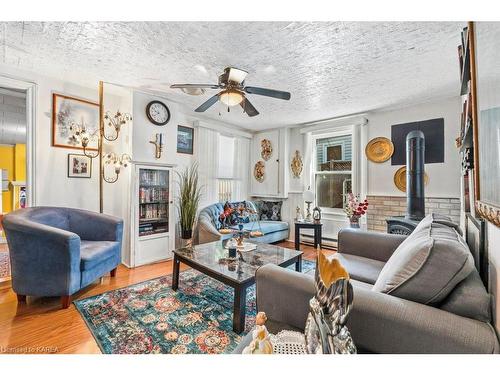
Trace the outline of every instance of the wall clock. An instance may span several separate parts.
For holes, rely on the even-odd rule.
[[[146,113],[149,120],[154,124],[158,126],[162,126],[167,124],[170,119],[170,112],[167,106],[163,103],[159,101],[152,101],[146,105]]]

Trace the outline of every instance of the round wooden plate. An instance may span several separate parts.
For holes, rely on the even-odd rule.
[[[387,138],[383,137],[378,137],[373,139],[366,145],[365,149],[365,153],[368,159],[372,161],[377,163],[381,163],[386,161],[390,159],[393,154],[394,150],[394,146],[391,140]]]
[[[406,192],[406,166],[403,166],[396,171],[394,175],[394,182],[396,186],[400,191],[405,192]],[[428,175],[425,172],[424,177],[424,184],[427,185],[429,181]]]

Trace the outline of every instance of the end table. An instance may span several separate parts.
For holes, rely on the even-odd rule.
[[[319,245],[320,250],[322,247],[321,241],[322,241],[322,222],[299,222],[295,221],[295,249],[300,251],[300,230],[305,228],[306,229],[314,229],[314,247],[317,249]]]

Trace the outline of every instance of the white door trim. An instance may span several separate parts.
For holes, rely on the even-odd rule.
[[[15,89],[26,90],[26,122],[27,128],[26,147],[27,179],[26,183],[27,195],[27,200],[28,206],[32,206],[36,205],[36,191],[35,187],[36,175],[36,124],[37,102],[37,87],[36,83],[22,79],[1,75],[0,76],[0,86]]]

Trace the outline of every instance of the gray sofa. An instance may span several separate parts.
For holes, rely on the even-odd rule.
[[[216,203],[201,209],[193,236],[195,244],[201,244],[230,238],[232,234],[222,234],[218,232],[221,227],[219,216],[223,211],[225,205],[221,203]],[[264,235],[261,237],[256,237],[251,240],[255,242],[273,243],[287,239],[289,235],[289,226],[287,222],[281,221],[260,220],[260,214],[257,203],[252,201],[245,201],[246,204],[258,214],[256,215],[251,215],[248,223],[244,223],[244,229],[262,231]],[[233,205],[237,205],[242,202],[232,202]],[[231,228],[237,228],[237,225]]]
[[[353,307],[347,323],[359,352],[384,353],[499,353],[499,344],[496,333],[491,324],[491,305],[490,298],[469,255],[464,250],[464,244],[452,225],[444,224],[431,215],[410,237],[348,229],[340,231],[337,256],[350,273],[354,292]],[[308,303],[315,290],[313,277],[271,265],[260,267],[256,275],[257,311],[265,311],[269,319],[267,325],[271,333],[286,329],[303,331],[308,311]],[[250,340],[250,335],[246,335],[234,353],[240,353]],[[404,280],[397,278],[403,276]]]

